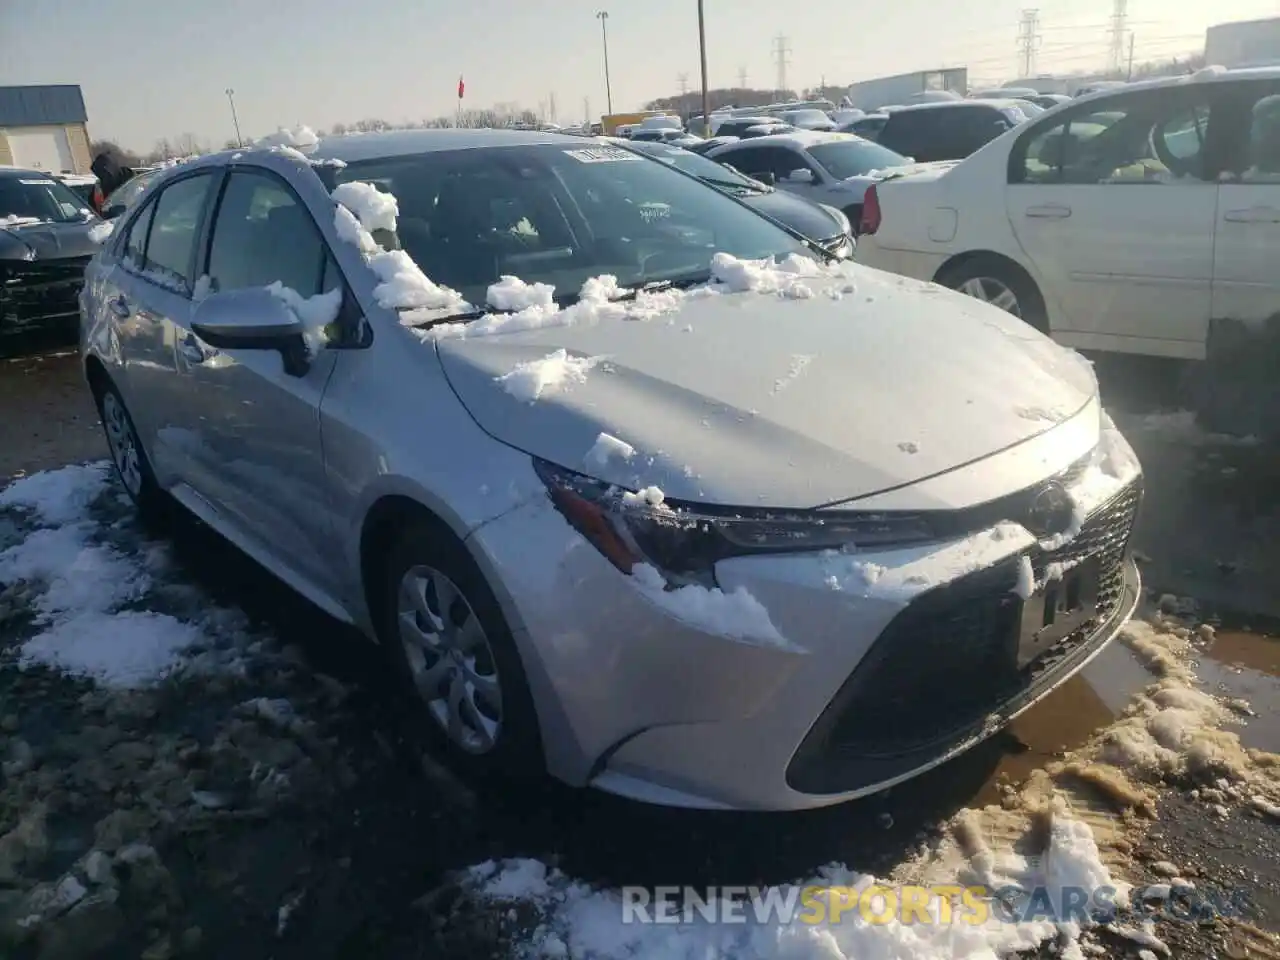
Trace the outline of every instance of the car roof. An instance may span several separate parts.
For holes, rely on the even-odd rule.
[[[440,151],[488,147],[527,146],[547,144],[580,143],[583,138],[551,132],[497,129],[423,129],[364,134],[351,134],[335,137],[322,137],[314,150],[303,151],[312,161],[336,160],[348,163],[377,158],[403,156]]]
[[[13,166],[0,166],[0,176],[7,179],[14,178],[38,178],[43,180],[56,179],[61,179],[63,175],[44,171]]]
[[[1271,66],[1229,69],[1219,66],[1209,65],[1191,74],[1125,83],[1093,91],[1076,98],[1074,102],[1089,102],[1123,94],[1130,92],[1178,86],[1190,83],[1216,83],[1280,79],[1280,66]]]
[[[798,129],[788,132],[763,136],[732,144],[732,146],[747,145],[762,145],[789,146],[803,149],[825,143],[846,141],[853,142],[862,142],[862,138],[853,134],[830,131],[816,131]]]
[[[911,114],[929,111],[963,109],[980,109],[989,110],[1004,107],[1020,107],[1022,102],[1015,98],[989,99],[969,99],[938,101],[914,104],[895,107],[889,117],[896,116],[900,114]]]

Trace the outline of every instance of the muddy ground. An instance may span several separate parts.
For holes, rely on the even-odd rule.
[[[91,957],[396,958],[501,956],[522,919],[460,902],[448,880],[453,871],[490,858],[539,857],[584,880],[604,884],[778,883],[809,875],[817,865],[841,859],[869,871],[889,870],[940,821],[969,805],[997,800],[1000,783],[1024,778],[1111,721],[1149,677],[1119,644],[1001,735],[956,761],[892,792],[832,810],[786,816],[703,814],[654,809],[542,782],[503,796],[474,793],[426,758],[411,719],[401,710],[372,651],[209,533],[181,520],[163,530],[138,529],[116,492],[108,490],[92,506],[96,540],[111,545],[141,577],[122,610],[170,612],[207,626],[206,670],[181,674],[144,693],[110,694],[44,669],[0,673],[0,878],[0,937],[14,960]],[[1248,746],[1280,751],[1280,642],[1267,638],[1279,613],[1278,458],[1274,449],[1200,434],[1165,405],[1165,376],[1156,368],[1107,366],[1102,371],[1109,402],[1147,468],[1148,496],[1136,539],[1153,604],[1166,593],[1221,627],[1201,659],[1200,675],[1219,692],[1248,699],[1254,714],[1242,734]],[[1248,924],[1175,924],[1162,935],[1188,956],[1249,956],[1275,952],[1268,931],[1280,930],[1280,853],[1274,821],[1240,806],[1221,818],[1199,797],[1173,791],[1134,854],[1141,865],[1171,861],[1200,884],[1244,891]],[[0,363],[0,487],[8,478],[104,455],[94,413],[70,354]],[[37,630],[25,587],[0,588],[0,657]],[[0,514],[0,550],[33,534],[31,517]]]

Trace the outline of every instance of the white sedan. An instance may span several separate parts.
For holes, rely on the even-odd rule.
[[[1224,318],[1249,324],[1264,322],[1280,305],[1280,114],[1267,108],[1280,101],[1280,67],[1254,70],[1213,71],[1109,89],[1055,108],[1002,135],[956,165],[884,180],[866,195],[856,256],[860,263],[953,288],[996,304],[1071,347],[1197,360],[1206,358],[1211,319]]]
[[[885,172],[907,167],[912,161],[891,150],[851,134],[802,130],[793,130],[789,132],[752,138],[710,150],[705,155],[719,163],[726,164],[754,179],[773,185],[811,201],[840,209],[855,225],[860,221],[864,192]]]

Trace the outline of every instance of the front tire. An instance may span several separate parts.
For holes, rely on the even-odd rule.
[[[461,542],[435,523],[411,522],[392,547],[383,571],[379,594],[378,633],[413,704],[427,741],[463,775],[476,781],[542,776],[545,766],[536,712],[519,653],[493,592]]]
[[[1047,336],[1049,330],[1047,311],[1042,296],[1035,283],[1022,269],[1012,263],[993,256],[977,256],[943,268],[935,279],[939,284],[1000,308],[1024,321]]]

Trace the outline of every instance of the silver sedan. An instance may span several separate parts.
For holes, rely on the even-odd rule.
[[[143,511],[179,503],[337,619],[355,625],[390,656],[441,750],[466,773],[543,774],[653,802],[710,808],[785,809],[829,804],[887,787],[964,751],[1073,674],[1113,637],[1136,603],[1138,576],[1126,550],[1143,483],[1137,460],[1102,410],[1090,366],[1006,313],[952,292],[829,259],[821,249],[681,171],[598,140],[516,131],[410,131],[216,154],[157,174],[91,263],[80,307],[83,362],[122,484]]]

